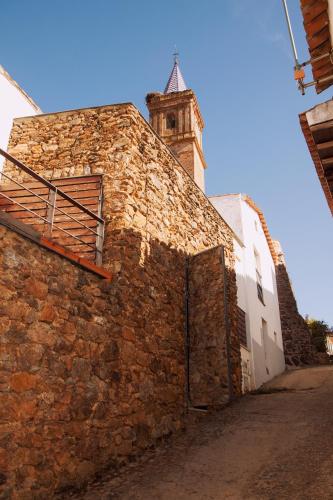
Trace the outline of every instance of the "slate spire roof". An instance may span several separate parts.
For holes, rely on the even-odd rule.
[[[180,69],[179,64],[178,57],[178,53],[174,53],[174,65],[166,86],[164,92],[164,94],[169,94],[167,93],[183,91],[187,89],[185,82]]]

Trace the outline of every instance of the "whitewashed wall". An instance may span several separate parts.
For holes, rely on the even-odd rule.
[[[39,114],[41,111],[38,107],[24,92],[18,85],[0,65],[0,148],[6,151],[12,126],[13,119],[17,117],[27,116]],[[0,155],[0,172],[1,170],[3,161]]]
[[[242,364],[250,360],[252,388],[258,388],[265,382],[284,371],[285,367],[279,310],[274,263],[268,245],[257,211],[250,207],[240,194],[211,197],[210,199],[219,212],[232,228],[238,237],[235,241],[236,271],[238,294],[238,305],[245,311],[248,341],[248,349],[241,348]],[[256,264],[254,250],[255,248],[260,257],[264,301],[265,305],[259,300],[257,290]],[[266,340],[262,338],[262,318],[267,322],[267,333]]]
[[[234,239],[235,267],[237,287],[237,299],[238,305],[246,314],[246,321],[247,343],[246,345],[241,344],[241,356],[242,378],[242,387],[243,393],[250,391],[254,388],[253,375],[253,370],[254,370],[251,352],[251,344],[250,327],[248,309],[249,311],[248,302],[248,298],[246,292],[246,269],[244,257],[245,248],[239,239]]]

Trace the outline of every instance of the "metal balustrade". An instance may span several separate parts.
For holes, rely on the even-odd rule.
[[[104,236],[104,221],[101,216],[102,195],[101,182],[101,176],[87,176],[76,178],[65,178],[49,181],[40,176],[30,168],[0,148],[0,155],[15,166],[13,170],[18,169],[18,175],[8,175],[5,168],[0,175],[0,210],[4,211],[15,218],[19,219],[26,224],[31,225],[44,236],[53,240],[81,256],[95,261],[98,266],[102,264],[102,252]],[[79,202],[63,190],[79,195],[84,199],[85,205]],[[96,213],[90,209],[96,209]]]

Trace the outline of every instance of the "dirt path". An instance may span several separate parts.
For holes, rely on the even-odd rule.
[[[118,478],[104,477],[102,482],[91,486],[87,492],[76,497],[85,500],[129,499],[134,500],[197,500],[254,499],[277,500],[333,500],[333,365],[298,370],[279,377],[269,386],[274,392],[266,394],[248,395],[217,414],[207,416],[193,427],[183,436],[172,439],[168,447],[147,455],[143,464],[133,466],[133,470],[123,472]],[[282,387],[288,391],[279,391]]]

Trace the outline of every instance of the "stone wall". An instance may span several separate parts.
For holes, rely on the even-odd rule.
[[[286,366],[297,366],[305,364],[310,364],[315,362],[314,353],[309,330],[304,319],[299,313],[296,301],[286,266],[285,260],[279,242],[274,241],[274,244],[278,261],[276,265],[276,278],[280,312],[281,326],[283,341]]]
[[[45,498],[48,492],[71,485],[79,485],[90,476],[107,465],[118,462],[142,449],[155,439],[180,427],[184,410],[183,399],[179,396],[183,386],[183,362],[182,349],[173,339],[163,338],[163,345],[150,345],[145,340],[143,330],[134,329],[136,318],[131,321],[123,317],[123,302],[130,299],[130,289],[126,295],[118,279],[111,282],[97,277],[5,228],[0,226],[0,291],[2,299],[0,306],[0,332],[1,336],[0,363],[0,442],[1,498]],[[162,386],[164,391],[162,399],[159,395]]]
[[[107,221],[107,237],[113,236],[114,231],[129,228],[140,233],[148,243],[151,237],[187,253],[196,253],[220,244],[225,245],[227,265],[233,268],[232,231],[201,191],[133,105],[125,104],[71,111],[15,120],[9,146],[10,153],[47,178],[54,178],[98,173],[103,174],[104,194],[104,215]],[[109,251],[112,245],[105,244],[105,262],[116,270],[120,268]],[[6,171],[18,177],[18,172],[7,163]],[[141,248],[141,254],[144,259],[145,249]]]
[[[74,344],[73,364],[62,373],[64,387],[73,384],[82,390],[75,401],[81,424],[76,425],[71,413],[71,400],[68,395],[53,413],[55,419],[62,420],[61,411],[67,415],[69,435],[54,431],[54,439],[63,456],[49,469],[48,491],[73,482],[78,483],[106,464],[110,464],[134,453],[183,425],[186,406],[185,388],[186,372],[184,341],[185,311],[185,272],[187,256],[221,245],[225,247],[226,266],[229,274],[227,292],[231,299],[229,309],[231,334],[236,340],[236,285],[233,271],[232,232],[201,191],[134,107],[130,104],[80,110],[15,120],[8,151],[45,177],[50,178],[103,173],[104,199],[103,210],[106,226],[103,265],[115,275],[114,283],[107,285],[89,277],[59,260],[53,271],[53,260],[60,258],[46,254],[36,256],[36,261],[41,262],[38,281],[44,292],[32,305],[38,313],[36,329],[40,338],[46,330],[51,337],[62,335],[63,328],[74,328],[67,342],[69,350]],[[98,358],[93,348],[85,350],[85,333],[93,344],[110,345],[105,358],[106,366],[98,367],[109,391],[97,427],[103,429],[103,444],[94,439],[95,402],[90,407],[82,395],[96,392],[91,381]],[[24,462],[13,454],[15,474],[26,479],[39,493],[44,487],[42,475],[35,472],[39,466],[28,460]],[[35,273],[31,259],[26,259],[14,296],[29,302],[24,281]],[[58,353],[52,350],[51,360],[36,383],[41,379],[52,399],[52,390],[47,389],[54,379]],[[23,331],[29,320],[13,307],[5,335],[11,336],[11,322],[20,322]],[[239,346],[235,345],[233,368],[235,385],[240,386]],[[16,262],[20,244],[8,241],[7,249],[10,261]],[[16,414],[13,423],[22,438],[24,425],[23,412]],[[34,430],[30,436],[45,453],[46,433],[41,438]],[[58,312],[58,305],[52,307],[53,299],[60,306],[60,297],[69,314]],[[46,308],[44,314],[57,318],[47,324],[38,314]],[[36,361],[34,376],[44,367],[42,357]],[[7,163],[6,171],[17,178],[21,175]],[[80,373],[83,379],[78,385],[72,371]],[[27,463],[28,469],[20,472],[20,462]],[[48,417],[45,411],[43,426],[48,429]],[[30,426],[35,429],[35,415],[31,415]],[[33,393],[31,405],[37,404],[37,395]],[[13,278],[10,274],[5,283],[5,289]],[[16,390],[7,385],[9,395]],[[62,295],[67,288],[72,296]],[[15,402],[10,399],[7,409]],[[58,297],[52,287],[59,289]],[[22,447],[34,447],[32,443]],[[11,371],[12,361],[7,365]]]
[[[239,395],[239,390],[241,383],[236,376],[240,373],[232,369],[232,363],[240,364],[239,337],[234,335],[237,331],[230,322],[228,318],[233,317],[232,309],[236,299],[230,294],[226,296],[228,288],[226,282],[230,277],[224,266],[223,255],[223,247],[216,247],[189,258],[188,275],[189,333],[189,392],[191,404],[195,406],[204,406],[224,404],[235,395]],[[230,363],[226,362],[229,356]]]

